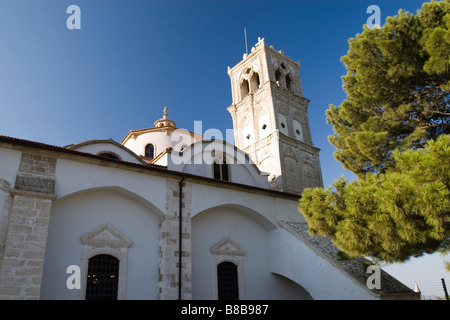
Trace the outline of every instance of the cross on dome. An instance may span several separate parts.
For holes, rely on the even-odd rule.
[[[173,120],[168,119],[167,110],[168,108],[165,106],[163,109],[163,118],[162,118],[158,120],[154,123],[155,128],[167,127],[171,127],[175,128],[175,124]]]

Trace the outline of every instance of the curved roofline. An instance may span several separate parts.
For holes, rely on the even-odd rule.
[[[231,148],[238,153],[241,153],[245,158],[245,163],[250,165],[250,166],[254,168],[259,175],[268,175],[268,173],[260,170],[253,161],[247,153],[233,144],[224,140],[214,139],[206,139],[198,141],[197,141],[184,148],[183,151],[179,152],[182,156],[184,152],[189,152],[189,150],[193,150],[195,152],[191,153],[191,157],[192,157],[199,153],[204,152],[203,147],[200,151],[195,148],[196,145],[202,145],[205,143],[222,143],[223,145]],[[234,158],[235,154],[230,154],[226,152],[226,149],[222,149],[223,153],[231,155],[232,155]],[[172,153],[177,151],[170,150],[166,150],[164,151]]]
[[[128,168],[131,170],[139,170],[139,172],[150,172],[164,176],[184,178],[185,179],[191,179],[197,182],[209,185],[234,189],[242,190],[246,192],[257,192],[271,196],[284,198],[297,201],[301,198],[301,195],[283,191],[263,188],[255,186],[247,185],[235,182],[219,180],[201,176],[167,169],[167,167],[154,164],[140,164],[119,160],[111,159],[80,151],[33,141],[1,135],[0,136],[0,147],[4,144],[9,145],[12,149],[19,147],[32,148],[46,151],[75,156],[79,156],[80,158],[93,159],[102,163],[114,163],[119,165],[124,168]]]
[[[125,151],[132,156],[142,164],[147,164],[146,162],[133,152],[132,151],[121,144],[117,142],[110,138],[111,139],[97,139],[87,140],[77,143],[76,143],[63,147],[70,150],[74,150],[80,147],[88,145],[104,143],[115,145]]]
[[[195,133],[190,131],[186,129],[174,127],[150,127],[152,128],[147,128],[134,130],[130,130],[120,143],[123,144],[127,142],[133,134],[138,135],[140,135],[151,132],[168,131],[182,130],[188,133],[193,137],[198,136],[199,138],[203,138],[202,134]]]

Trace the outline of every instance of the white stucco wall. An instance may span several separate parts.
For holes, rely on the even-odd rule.
[[[175,152],[169,153],[169,157],[167,162],[169,170],[177,171],[201,176],[210,178],[214,178],[213,164],[216,159],[220,164],[224,158],[228,165],[229,181],[237,183],[259,187],[268,189],[267,174],[260,171],[251,161],[242,150],[238,150],[232,145],[226,142],[219,140],[211,141],[198,142],[187,147],[182,154]]]
[[[86,163],[78,162],[62,159],[58,159],[56,166],[56,193],[59,199],[73,193],[104,187],[114,187],[122,189],[130,193],[130,196],[135,197],[137,200],[150,207],[155,206],[161,216],[165,209],[165,193],[166,179],[158,176],[120,169],[113,167],[105,167]]]
[[[217,286],[215,275],[216,262],[214,256],[211,252],[211,248],[223,239],[228,237],[244,249],[246,253],[242,258],[242,272],[237,276],[243,279],[243,292],[239,299],[310,299],[308,293],[300,286],[286,279],[273,274],[270,269],[269,252],[269,236],[270,231],[251,217],[246,214],[234,209],[225,207],[215,207],[202,212],[192,219],[192,299],[214,299]]]
[[[111,166],[99,166],[94,164],[58,159],[55,174],[57,199],[52,206],[41,296],[44,299],[80,299],[80,290],[68,290],[66,286],[67,277],[66,268],[70,265],[80,265],[82,243],[80,238],[106,224],[110,225],[133,243],[128,250],[126,292],[126,299],[157,299],[158,253],[159,224],[166,205],[166,178]]]
[[[136,135],[135,139],[131,138],[126,141],[124,145],[126,147],[138,155],[145,155],[145,146],[150,143],[154,145],[154,155],[155,157],[166,149],[170,147],[179,152],[183,146],[187,146],[193,143],[200,138],[198,137],[193,137],[189,131],[182,129],[170,130],[162,129],[158,130],[154,130],[142,134]]]
[[[52,208],[49,228],[48,241],[45,260],[41,299],[78,299],[82,297],[82,291],[77,289],[69,290],[66,285],[66,281],[69,276],[66,272],[66,268],[70,265],[77,265],[81,267],[82,244],[80,239],[85,235],[99,228],[107,223],[132,242],[131,246],[128,250],[128,255],[126,281],[126,299],[157,299],[159,217],[134,199],[117,191],[103,189],[105,190],[81,193],[55,202]]]
[[[361,284],[349,277],[325,259],[320,256],[308,246],[284,229],[280,228],[275,232],[271,233],[271,243],[270,253],[271,271],[285,276],[302,285],[311,295],[313,299],[322,300],[375,300],[377,298],[369,293]]]

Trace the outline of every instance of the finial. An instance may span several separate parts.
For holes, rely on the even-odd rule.
[[[167,119],[167,107],[165,106],[163,110],[163,119]]]

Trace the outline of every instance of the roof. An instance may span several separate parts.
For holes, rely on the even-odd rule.
[[[191,135],[192,137],[197,136],[200,138],[202,138],[201,134],[194,133],[184,129],[177,128],[173,120],[168,119],[167,114],[167,107],[164,107],[163,118],[158,119],[154,124],[154,127],[134,130],[130,130],[124,138],[120,144],[124,144],[133,136],[137,136],[145,133],[152,132],[182,130]]]
[[[346,274],[374,295],[382,297],[395,296],[403,296],[408,295],[413,296],[418,295],[414,291],[381,269],[381,289],[368,289],[366,283],[369,275],[366,271],[368,266],[373,264],[370,260],[363,258],[349,259],[343,260],[338,254],[339,250],[332,242],[330,238],[318,236],[311,236],[308,231],[308,224],[299,222],[279,221],[279,225],[302,241],[317,253],[340,270]]]
[[[5,136],[0,135],[0,144],[5,143],[14,146],[18,145],[24,147],[36,148],[68,155],[89,159],[94,159],[103,163],[112,163],[129,168],[135,168],[142,172],[151,172],[160,174],[160,175],[191,179],[195,181],[223,187],[239,189],[249,192],[256,192],[272,196],[289,199],[296,201],[301,197],[299,195],[281,191],[262,188],[255,186],[247,185],[229,181],[220,180],[182,172],[167,169],[167,167],[154,164],[139,164],[116,159],[112,159],[88,153],[42,143],[38,142]]]
[[[98,144],[102,143],[111,144],[121,149],[126,152],[142,164],[146,164],[147,163],[129,149],[117,142],[112,139],[95,139],[93,140],[88,140],[66,146],[65,147],[65,148],[73,150],[75,150],[80,147],[88,145]]]

